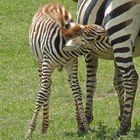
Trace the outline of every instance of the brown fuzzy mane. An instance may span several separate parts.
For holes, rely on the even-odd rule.
[[[59,23],[61,23],[62,27],[64,24],[64,20],[67,19],[68,19],[68,11],[66,10],[65,9],[62,5],[54,3],[49,3],[43,7],[42,12],[44,15],[48,16],[55,21]],[[64,8],[64,12],[63,10]]]

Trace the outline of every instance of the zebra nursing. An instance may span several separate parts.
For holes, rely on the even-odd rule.
[[[63,7],[59,5],[55,4],[47,4],[42,8],[37,11],[33,18],[29,33],[29,43],[39,67],[38,72],[39,72],[40,80],[40,90],[37,97],[35,110],[32,118],[30,123],[28,131],[25,137],[26,138],[30,137],[35,129],[37,118],[41,107],[43,107],[42,133],[46,133],[49,123],[48,119],[49,115],[49,102],[51,83],[51,76],[55,68],[58,68],[59,66],[64,67],[67,72],[68,76],[68,80],[70,84],[73,94],[75,103],[76,111],[76,116],[78,128],[79,131],[88,131],[89,128],[87,118],[86,118],[82,103],[81,91],[78,80],[77,73],[77,68],[78,62],[77,57],[87,53],[92,50],[83,47],[74,51],[65,51],[64,52],[63,47],[69,39],[75,36],[75,34],[80,34],[82,28],[84,28],[83,26],[74,24],[72,20],[71,14]],[[96,28],[95,32],[98,32],[98,28]],[[100,32],[97,34],[100,35]],[[95,27],[97,27],[96,24]]]
[[[90,83],[93,87],[88,94],[90,98],[93,97],[95,87],[96,79],[96,73],[98,65],[98,58],[108,59],[112,59],[115,63],[114,86],[118,94],[119,101],[120,107],[120,126],[116,133],[119,136],[125,134],[130,130],[131,126],[131,120],[135,95],[137,87],[138,77],[133,61],[133,57],[140,56],[140,38],[139,34],[140,30],[140,15],[139,11],[140,7],[140,1],[138,0],[82,0],[78,0],[77,21],[80,24],[91,24],[95,23],[104,27],[108,34],[108,39],[107,43],[104,39],[98,42],[93,44],[93,49],[92,53],[87,54],[85,60],[90,59],[86,62],[87,68],[87,72],[89,68],[91,72],[90,80],[91,79]],[[88,39],[91,36],[83,36],[80,40],[78,45],[81,45],[81,40],[83,47],[83,42],[88,43]],[[73,47],[75,38],[69,42],[68,41],[68,46]],[[92,105],[92,99],[87,99],[87,104]],[[92,119],[92,110],[90,110],[89,115],[91,114]],[[104,49],[109,49],[105,52]],[[87,78],[87,83],[89,83],[88,80]]]

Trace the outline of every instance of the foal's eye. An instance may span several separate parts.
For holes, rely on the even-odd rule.
[[[68,24],[64,25],[65,28],[68,29],[70,28],[70,24]]]

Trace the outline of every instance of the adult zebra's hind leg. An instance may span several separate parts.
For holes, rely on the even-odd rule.
[[[78,134],[81,134],[81,132],[87,132],[89,128],[89,127],[86,116],[85,115],[84,109],[83,108],[82,97],[81,90],[79,85],[77,73],[78,65],[78,59],[75,59],[71,61],[65,68],[68,74],[68,80],[70,84],[73,94],[76,108],[76,118],[78,126]]]
[[[135,97],[136,90],[137,88],[138,76],[137,72],[136,72],[134,67],[132,66],[131,70],[127,71],[126,69],[127,73],[125,71],[125,74],[123,74],[123,78],[125,91],[126,93],[124,97],[122,112],[121,120],[121,124],[120,128],[117,133],[119,134],[117,135],[122,135],[127,133],[130,130],[131,126],[131,122],[133,107],[133,105]]]
[[[140,5],[136,6],[132,5],[137,3],[133,2],[135,1],[130,1],[130,3],[128,3],[128,8],[127,6],[123,7],[126,8],[128,12],[124,12],[124,10],[120,11],[120,16],[116,16],[115,14],[117,13],[114,9],[114,14],[110,13],[104,18],[106,18],[105,29],[108,31],[109,39],[111,42],[113,48],[114,54],[114,59],[116,63],[117,69],[121,72],[125,91],[123,102],[122,113],[121,119],[120,126],[116,133],[117,135],[118,136],[127,134],[131,127],[131,121],[133,109],[133,105],[135,97],[137,87],[138,79],[138,75],[135,69],[133,61],[133,49],[134,43],[140,27],[140,16],[138,13],[140,6],[139,8]],[[106,17],[110,17],[112,19],[108,21]],[[116,3],[116,7],[118,3]],[[128,14],[125,13],[129,12],[128,13]]]
[[[92,122],[93,118],[93,111],[92,113],[93,109],[92,111],[93,105],[93,96],[95,91],[96,85],[96,74],[98,66],[98,58],[94,56],[92,56],[94,55],[90,53],[86,55],[85,58],[87,73],[87,77],[86,88],[87,92],[86,90],[87,95],[86,102],[86,106],[85,111],[87,120],[89,124]]]
[[[43,116],[42,129],[42,133],[46,132],[46,131],[48,127],[48,102],[50,94],[51,78],[50,80],[52,71],[49,65],[45,60],[42,64],[42,68],[41,81],[41,87],[37,97],[35,110],[32,118],[30,122],[29,128],[27,133],[25,137],[25,139],[27,139],[32,136],[33,131],[35,130],[37,118],[38,118],[38,115],[42,106],[43,106]]]
[[[114,87],[118,95],[120,109],[119,118],[118,116],[119,121],[121,121],[123,110],[124,95],[124,91],[123,80],[121,72],[119,71],[115,63],[115,67],[114,80]]]
[[[121,48],[117,48],[114,53],[116,64],[122,75],[124,88],[125,90],[124,98],[122,102],[123,102],[122,110],[121,111],[122,113],[121,118],[121,122],[120,127],[117,132],[117,136],[124,135],[130,130],[131,126],[131,122],[133,107],[134,100],[137,87],[138,77],[138,75],[135,69],[133,62],[132,53],[127,51],[130,50],[131,52],[131,49],[127,48],[125,53],[124,55],[121,51],[122,50]],[[119,51],[121,55],[119,57]],[[126,55],[125,54],[128,54],[128,56]]]

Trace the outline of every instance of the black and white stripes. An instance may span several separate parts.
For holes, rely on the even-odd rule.
[[[49,120],[49,99],[51,91],[50,89],[51,87],[51,76],[55,68],[64,67],[68,75],[68,80],[73,93],[76,109],[76,116],[78,128],[78,131],[88,131],[88,122],[83,109],[82,101],[81,92],[78,80],[77,71],[78,62],[77,57],[85,54],[89,52],[91,50],[86,48],[81,48],[75,51],[64,51],[63,48],[68,39],[72,38],[74,36],[79,33],[82,28],[82,26],[74,24],[71,17],[70,13],[61,6],[56,4],[47,4],[42,8],[37,11],[33,18],[29,33],[29,44],[33,51],[33,53],[38,64],[39,69],[38,70],[40,78],[40,90],[37,97],[35,110],[32,118],[30,124],[26,137],[27,138],[31,136],[35,128],[38,115],[41,108],[42,106],[43,108],[42,134],[43,132],[44,134],[47,130],[49,123],[48,118]]]
[[[92,52],[95,54],[87,55],[85,59],[91,58],[95,58],[96,56],[96,61],[98,61],[98,58],[109,59],[114,60],[115,64],[115,68],[116,70],[114,80],[114,85],[119,97],[120,107],[120,127],[117,132],[117,135],[121,135],[126,133],[130,129],[131,125],[131,121],[133,106],[134,99],[137,86],[138,76],[134,66],[133,59],[134,56],[140,56],[140,48],[139,50],[140,37],[137,35],[140,31],[140,15],[139,11],[140,7],[140,1],[138,0],[83,0],[78,0],[77,21],[78,23],[86,25],[87,24],[92,24],[94,23],[103,26],[108,33],[109,44],[102,41],[99,43],[93,43],[93,50],[100,48],[99,50]],[[102,51],[102,46],[108,49],[103,55]],[[87,62],[91,65],[95,65],[92,60]],[[95,72],[92,78],[94,79],[97,77]],[[93,91],[87,94],[93,94],[94,90],[93,87]],[[110,50],[106,45],[110,45]],[[120,90],[123,86],[124,90]],[[96,82],[93,82],[94,86]],[[88,84],[88,77],[87,82]],[[97,64],[96,67],[97,70]],[[87,69],[88,72],[88,66]],[[89,104],[91,103],[86,103]]]

